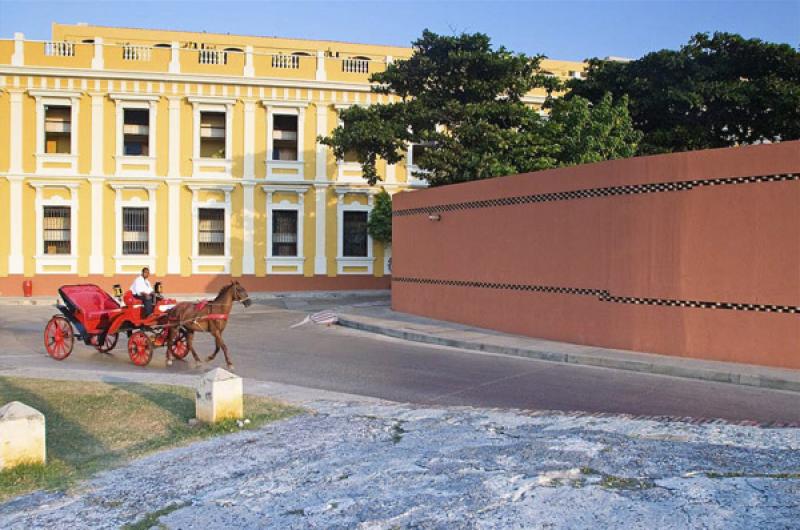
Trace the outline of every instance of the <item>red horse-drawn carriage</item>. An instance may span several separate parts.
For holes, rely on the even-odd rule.
[[[76,338],[104,353],[110,353],[116,346],[120,332],[128,335],[128,354],[134,365],[145,366],[150,362],[154,348],[164,346],[167,342],[169,327],[167,323],[167,313],[177,302],[172,299],[166,299],[161,296],[161,285],[156,283],[156,298],[152,315],[143,316],[143,305],[129,290],[123,294],[120,286],[114,286],[115,292],[122,305],[113,297],[96,285],[88,284],[62,286],[59,291],[63,304],[56,305],[62,314],[51,317],[47,324],[44,333],[44,343],[47,353],[56,360],[63,360],[71,354]],[[179,328],[177,337],[170,349],[171,354],[181,360],[189,352],[185,330]]]

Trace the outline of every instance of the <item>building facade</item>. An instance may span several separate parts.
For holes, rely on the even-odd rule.
[[[387,288],[391,249],[370,239],[365,226],[375,193],[382,187],[392,193],[426,186],[414,173],[412,145],[404,162],[394,165],[379,162],[380,187],[368,187],[355,160],[335,160],[329,149],[315,141],[338,125],[338,112],[349,106],[390,102],[394,97],[371,93],[368,77],[392,61],[409,57],[412,49],[349,43],[53,24],[52,41],[31,41],[16,33],[12,40],[0,40],[0,296],[19,296],[23,280],[33,280],[34,294],[51,294],[63,283],[92,282],[105,286],[124,281],[147,265],[174,292],[206,291],[233,275],[253,290]],[[582,63],[545,60],[544,68],[561,77],[580,75]],[[543,102],[544,93],[532,93],[526,98],[533,106]]]

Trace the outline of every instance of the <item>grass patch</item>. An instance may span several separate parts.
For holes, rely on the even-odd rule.
[[[38,489],[64,489],[100,470],[120,465],[148,453],[216,435],[256,428],[269,422],[286,418],[302,410],[267,398],[244,396],[245,417],[251,422],[240,427],[234,419],[212,425],[187,423],[195,414],[194,389],[176,386],[129,383],[109,383],[0,377],[0,405],[12,401],[20,401],[42,412],[46,418],[47,446],[47,463],[43,465],[26,465],[0,472],[0,500]]]
[[[153,512],[147,514],[145,517],[134,523],[125,525],[121,527],[121,530],[148,530],[154,527],[161,528],[165,528],[163,525],[159,524],[159,518],[187,505],[185,504],[179,504],[172,504]]]

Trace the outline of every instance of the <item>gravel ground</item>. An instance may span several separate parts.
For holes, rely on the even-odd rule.
[[[68,493],[33,493],[0,505],[0,527],[8,529],[114,528],[147,519],[151,525],[170,528],[568,528],[800,528],[800,429],[771,429],[723,424],[701,425],[614,417],[576,417],[555,413],[534,414],[469,408],[428,408],[401,405],[319,402],[311,413],[266,426],[160,453],[99,475]]]

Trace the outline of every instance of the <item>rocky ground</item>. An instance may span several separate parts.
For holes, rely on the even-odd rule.
[[[555,413],[523,413],[465,408],[428,408],[384,404],[319,402],[313,406],[315,411],[253,431],[246,431],[153,455],[100,475],[69,493],[34,493],[0,505],[0,527],[9,529],[116,528],[130,523],[169,528],[571,528],[800,528],[800,429],[768,429],[719,423],[699,425],[611,416],[573,416]]]

